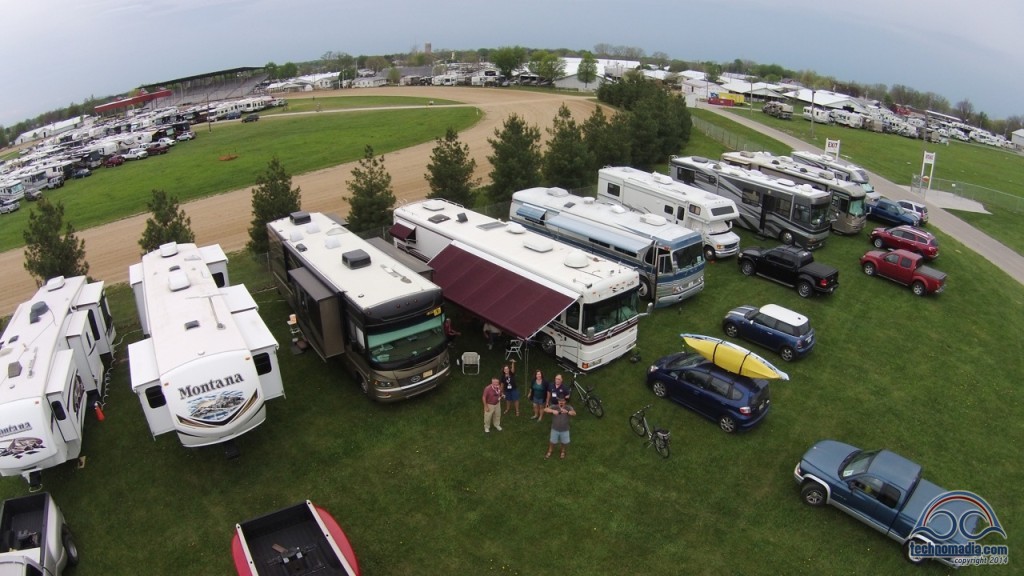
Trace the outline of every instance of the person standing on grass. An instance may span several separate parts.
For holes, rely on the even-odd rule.
[[[515,360],[511,360],[511,365],[505,365],[502,370],[502,374],[499,378],[502,385],[503,393],[506,402],[503,414],[507,414],[511,408],[515,408],[515,416],[520,416],[520,394],[514,378],[515,370]]]
[[[489,433],[493,422],[495,430],[502,431],[501,420],[500,402],[502,397],[502,390],[499,378],[492,377],[491,382],[484,388],[482,396],[483,407],[484,427],[485,433]]]
[[[553,383],[549,384],[549,393],[546,405],[555,404],[559,398],[563,398],[569,400],[571,391],[568,385],[563,382],[562,374],[556,374]]]
[[[550,434],[549,445],[545,458],[546,459],[550,458],[554,449],[557,444],[561,444],[560,459],[566,459],[566,450],[570,442],[570,417],[575,416],[576,412],[572,406],[567,404],[565,397],[559,397],[557,401],[557,405],[553,404],[547,407],[544,411],[553,414],[552,419],[552,425]]]
[[[533,416],[531,416],[531,420],[541,421],[545,408],[548,404],[548,383],[544,380],[543,375],[541,370],[536,370],[535,377],[530,386],[530,397],[533,410]]]

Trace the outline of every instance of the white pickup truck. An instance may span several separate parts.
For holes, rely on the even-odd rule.
[[[78,552],[62,512],[50,495],[43,492],[4,501],[0,512],[0,576],[60,576],[65,566],[78,564]]]

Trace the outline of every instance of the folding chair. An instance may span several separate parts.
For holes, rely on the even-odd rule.
[[[517,357],[521,360],[522,358],[522,353],[523,339],[516,338],[511,340],[506,348],[505,359],[507,361],[511,359],[513,355]]]
[[[463,374],[479,374],[480,370],[480,354],[475,352],[464,352],[461,357],[462,370]],[[471,369],[471,372],[466,369]]]

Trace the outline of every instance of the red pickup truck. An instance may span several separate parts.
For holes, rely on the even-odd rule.
[[[891,251],[873,250],[868,252],[861,257],[860,262],[864,273],[869,276],[880,276],[910,287],[915,295],[922,296],[929,294],[942,292],[945,288],[946,274],[928,266],[924,265],[924,259],[921,255],[901,249]]]

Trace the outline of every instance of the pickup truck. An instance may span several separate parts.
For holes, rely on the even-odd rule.
[[[762,108],[762,112],[771,116],[782,119],[791,119],[793,111],[792,105],[784,104],[776,102],[767,102]]]
[[[908,225],[916,227],[920,225],[920,217],[917,213],[905,209],[896,202],[883,197],[872,203],[867,203],[867,218],[875,220],[892,226],[903,225]]]
[[[817,443],[808,450],[794,469],[794,479],[800,487],[801,498],[806,504],[816,507],[830,504],[900,543],[906,559],[916,565],[924,559],[913,554],[911,544],[965,544],[969,542],[961,531],[957,531],[950,539],[937,542],[915,532],[924,511],[932,509],[933,499],[948,492],[921,476],[921,466],[888,450],[865,451],[844,443],[832,440],[825,440]],[[950,521],[944,514],[938,514],[926,525],[939,533],[949,533],[950,527],[937,524]],[[965,525],[962,529],[974,534],[980,514],[961,517]],[[961,515],[968,511],[965,504],[956,504],[951,511]],[[952,558],[937,558],[941,562],[952,565]]]
[[[832,294],[838,285],[839,271],[835,268],[815,261],[811,252],[795,246],[782,245],[774,248],[753,247],[742,250],[738,258],[738,264],[742,273],[747,276],[758,275],[790,287],[795,287],[800,297],[807,298],[816,293]]]
[[[232,554],[234,565],[239,576],[264,576],[275,575],[359,576],[360,572],[356,557],[346,536],[332,516],[325,510],[306,501],[236,525],[235,534],[232,541]]]
[[[79,560],[78,552],[62,512],[50,495],[44,492],[10,499],[3,502],[0,512],[0,563],[0,574],[7,576],[30,576],[45,575],[59,576],[67,565],[75,566]]]
[[[902,249],[898,249],[887,252],[882,250],[870,250],[860,258],[860,263],[865,274],[869,276],[880,276],[910,287],[915,295],[922,296],[929,294],[942,292],[945,288],[946,274],[924,264],[924,256]]]

